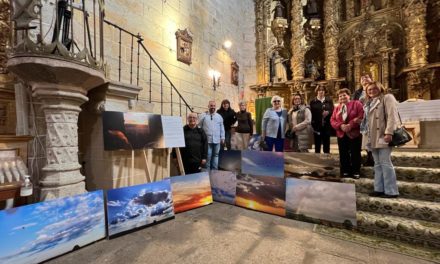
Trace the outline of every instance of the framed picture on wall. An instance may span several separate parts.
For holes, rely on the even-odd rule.
[[[187,29],[182,30],[178,29],[175,34],[177,41],[177,60],[187,64],[190,65],[192,62],[192,42],[193,40],[191,32]]]
[[[238,86],[239,82],[239,67],[237,63],[236,62],[232,62],[234,63],[231,63],[231,84]]]

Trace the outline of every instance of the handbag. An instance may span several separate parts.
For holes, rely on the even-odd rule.
[[[407,143],[412,140],[412,138],[410,134],[403,125],[401,119],[399,111],[398,114],[400,123],[400,127],[399,127],[393,131],[392,139],[391,142],[388,143],[388,146],[393,147],[397,147],[405,145]],[[384,105],[384,111],[385,123],[387,123],[386,117],[385,106],[385,102]]]
[[[293,139],[295,136],[295,132],[294,132],[290,129],[288,129],[285,134],[285,138],[289,139]]]

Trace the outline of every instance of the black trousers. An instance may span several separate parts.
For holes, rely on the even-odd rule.
[[[201,167],[200,163],[184,163],[185,174],[189,174],[201,172],[200,166]]]
[[[323,147],[323,152],[326,153],[330,153],[330,136],[328,133],[324,132],[320,132],[320,134],[314,133],[314,139],[315,149],[315,153],[320,153],[321,151],[321,144]]]
[[[342,138],[337,137],[339,150],[340,165],[341,177],[344,173],[351,175],[360,173],[361,161],[361,153],[362,137],[358,137],[353,139],[350,138],[346,135]]]

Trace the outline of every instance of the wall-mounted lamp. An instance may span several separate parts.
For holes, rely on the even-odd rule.
[[[213,88],[215,92],[216,88],[220,86],[220,79],[221,73],[215,70],[209,70],[209,76],[211,77],[213,84]]]
[[[232,44],[233,43],[229,40],[227,40],[223,43],[223,47],[226,49],[227,49],[231,48]]]

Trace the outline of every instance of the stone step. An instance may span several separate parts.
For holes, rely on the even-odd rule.
[[[408,152],[401,150],[399,151],[393,151],[391,157],[394,166],[407,167],[432,168],[440,168],[440,152]],[[339,159],[339,153],[337,149],[330,152],[335,156],[335,158]],[[361,151],[363,159],[364,161],[366,157],[366,151]]]
[[[432,168],[410,167],[394,167],[396,172],[398,182],[399,181],[417,182],[426,183],[436,183],[440,184],[440,168]],[[361,174],[365,177],[373,179],[374,177],[374,167],[361,167]]]
[[[391,215],[426,221],[436,222],[440,223],[440,203],[426,201],[407,199],[403,198],[391,199],[387,199],[376,197],[370,197],[366,194],[361,193],[357,193],[357,210],[365,211],[387,215]]]
[[[401,198],[405,198],[423,200],[427,201],[440,202],[440,184],[428,183],[420,183],[412,182],[398,181],[398,185],[400,196]],[[357,180],[349,178],[343,178],[342,182],[355,184],[356,188],[356,192],[365,193],[371,193],[374,189],[374,179],[365,178],[357,179]]]
[[[357,230],[361,232],[389,238],[397,240],[425,246],[425,247],[440,248],[440,223],[430,222],[427,221],[410,219],[402,217],[379,214],[370,212],[358,211],[357,214]]]

